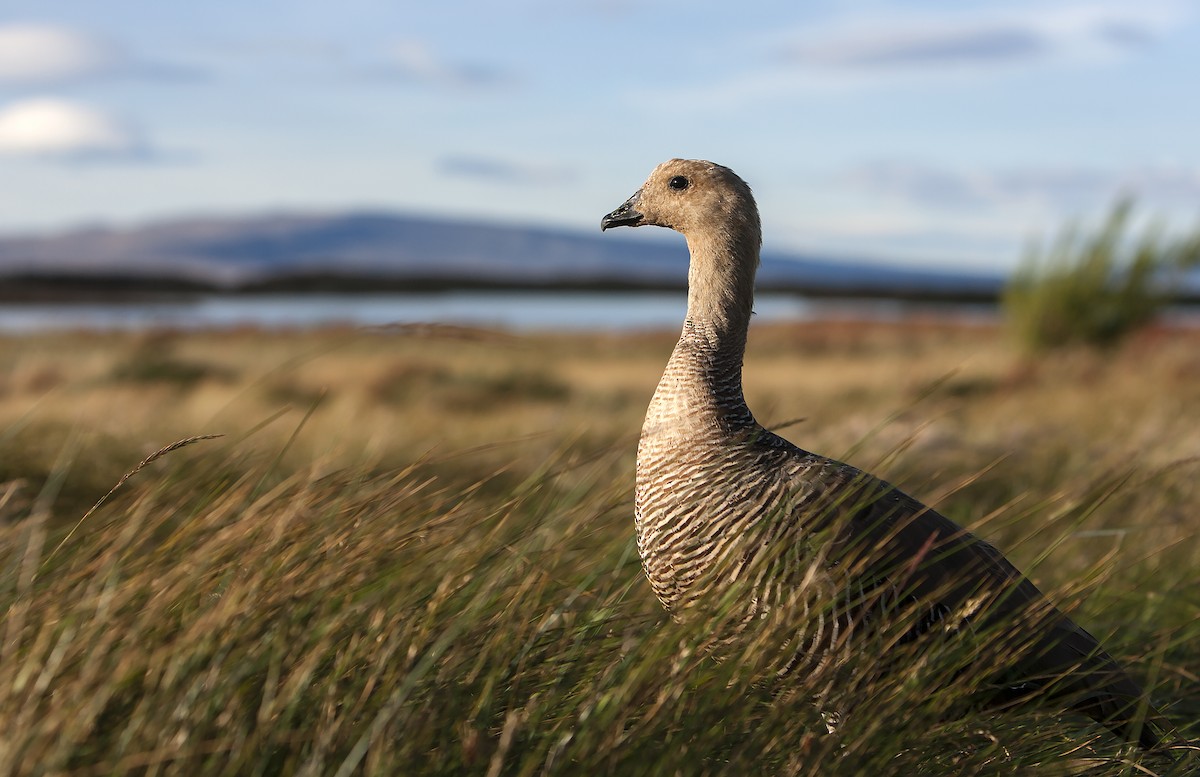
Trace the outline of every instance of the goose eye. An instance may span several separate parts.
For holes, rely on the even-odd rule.
[[[689,182],[687,178],[683,176],[674,176],[668,181],[668,187],[674,190],[682,190],[688,188]]]

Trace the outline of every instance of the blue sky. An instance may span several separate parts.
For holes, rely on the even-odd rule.
[[[1025,241],[1072,218],[1098,219],[1121,191],[1136,194],[1142,213],[1188,229],[1200,218],[1200,6],[1187,0],[991,2],[750,2],[540,0],[409,2],[374,0],[166,3],[147,0],[8,0],[0,11],[0,234],[51,231],[87,223],[131,224],[166,216],[295,210],[336,211],[367,207],[591,230],[634,189],[656,163],[672,156],[703,157],[732,166],[758,194],[768,248],[980,268],[1011,266]]]

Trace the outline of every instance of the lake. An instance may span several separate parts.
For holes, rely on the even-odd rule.
[[[336,324],[370,327],[392,324],[431,323],[495,327],[521,331],[552,330],[622,330],[678,328],[686,310],[686,292],[565,292],[459,291],[422,294],[344,294],[200,296],[184,301],[117,303],[26,303],[0,305],[0,332],[15,333],[70,329],[107,330],[138,330],[159,327],[186,329],[218,329],[248,326],[270,329],[305,328]],[[894,319],[915,311],[934,311],[969,320],[995,320],[994,308],[987,305],[926,306],[888,301],[811,301],[791,294],[763,293],[756,298],[757,320],[785,321],[836,318]]]

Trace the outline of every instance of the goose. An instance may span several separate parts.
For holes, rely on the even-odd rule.
[[[996,669],[995,707],[1019,699],[1055,699],[1062,707],[1086,714],[1125,740],[1149,750],[1162,744],[1170,725],[1146,700],[1145,693],[1092,636],[1063,613],[996,548],[890,484],[839,461],[806,451],[759,425],[743,396],[742,372],[761,244],[760,218],[750,187],[729,168],[707,161],[673,159],[658,165],[629,200],[602,218],[601,228],[659,226],[681,232],[690,251],[687,310],[682,332],[649,404],[637,449],[635,511],[637,545],[645,575],[662,605],[676,618],[714,606],[722,594],[738,591],[741,629],[750,628],[803,587],[823,583],[833,592],[819,632],[794,640],[796,654],[780,675],[881,625],[885,614],[910,605],[911,621],[898,642],[930,638],[931,633],[983,632],[1006,663]]]

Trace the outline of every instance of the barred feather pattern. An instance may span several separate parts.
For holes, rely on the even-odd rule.
[[[822,472],[837,463],[803,451],[758,425],[742,397],[740,346],[714,348],[711,333],[700,323],[689,321],[650,404],[638,449],[635,512],[638,547],[645,573],[658,599],[677,617],[737,584],[748,596],[739,606],[738,627],[720,641],[734,640],[743,628],[785,602],[795,602],[797,588],[805,583],[828,600],[837,587],[808,538],[823,527],[817,522]],[[814,656],[819,645],[832,645],[847,619],[833,611],[799,621],[814,624],[817,633],[797,636]]]
[[[805,451],[758,425],[745,402],[741,384],[743,342],[723,343],[701,323],[688,321],[650,404],[638,447],[635,510],[637,542],[645,573],[658,599],[677,618],[709,613],[724,592],[735,591],[745,598],[734,603],[727,630],[710,638],[714,650],[735,641],[764,618],[776,616],[797,627],[777,656],[776,674],[809,673],[853,655],[856,634],[898,615],[905,618],[901,644],[933,631],[952,633],[1010,618],[1024,630],[1008,642],[1018,677],[1049,677],[1045,682],[1023,680],[1000,692],[998,700],[1029,695],[1048,682],[1076,708],[1148,748],[1158,744],[1160,735],[1148,725],[1135,736],[1127,715],[1143,693],[1092,637],[1053,606],[998,550],[892,486],[849,465]],[[1151,708],[1160,731],[1166,726]]]
[[[640,191],[603,223],[670,226],[686,235],[690,252],[688,312],[681,335],[649,405],[638,446],[635,504],[637,543],[646,576],[659,600],[677,618],[727,607],[729,634],[714,635],[715,643],[736,639],[753,624],[771,616],[800,628],[783,647],[781,674],[839,659],[833,653],[854,650],[854,633],[900,614],[901,631],[893,643],[910,641],[930,631],[988,630],[1013,673],[1010,698],[1045,691],[1146,748],[1157,746],[1169,725],[1151,706],[1139,721],[1143,691],[1086,631],[1063,614],[995,548],[890,485],[847,465],[803,450],[758,425],[747,405],[742,391],[742,370],[761,240],[757,210],[749,189],[731,170],[703,161],[672,160],[657,167]]]

